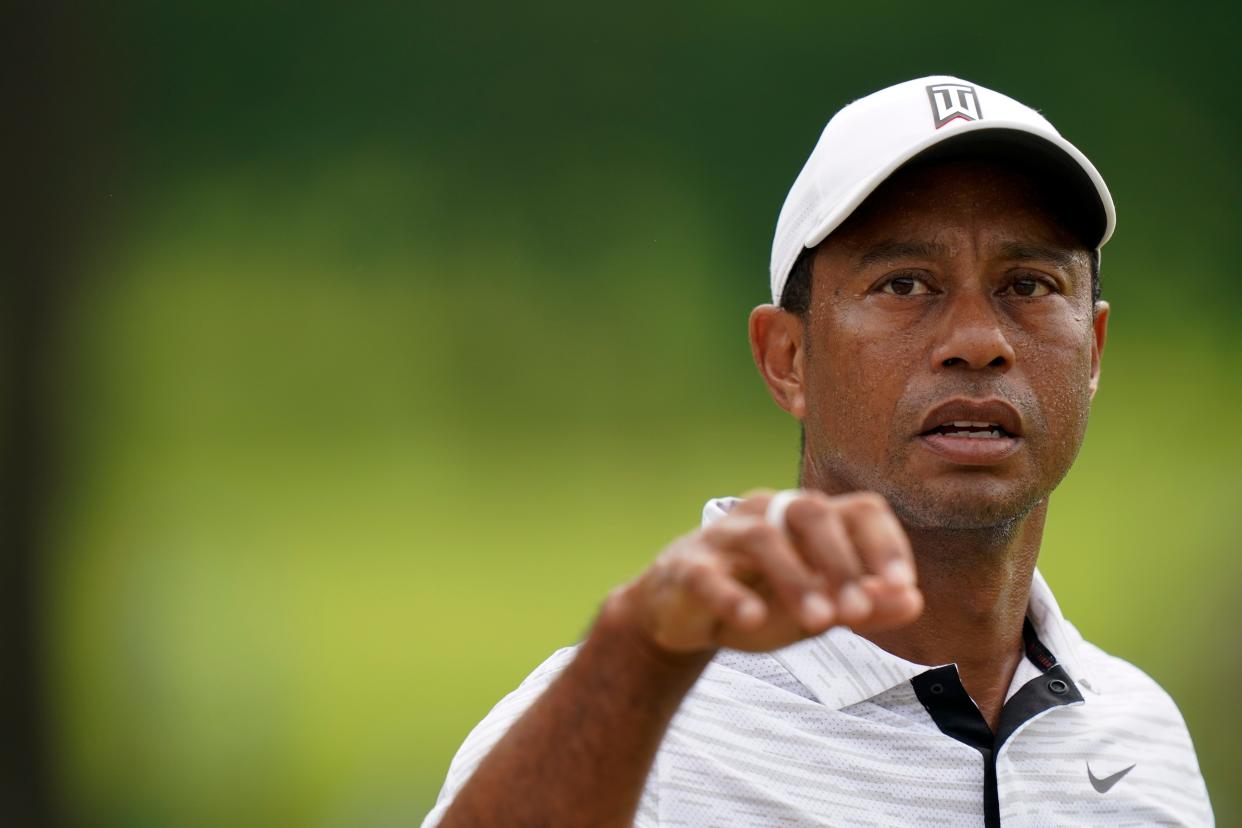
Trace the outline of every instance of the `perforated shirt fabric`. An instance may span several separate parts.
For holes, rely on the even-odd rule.
[[[993,736],[958,682],[956,665],[923,666],[898,658],[842,626],[768,654],[721,650],[705,670],[670,723],[644,787],[634,826],[944,826],[1082,826],[1213,825],[1213,814],[1188,731],[1174,701],[1142,670],[1089,644],[1063,616],[1042,574],[1034,571],[1026,624],[1026,652],[1008,689],[999,732]],[[422,828],[436,826],[454,797],[496,741],[573,659],[577,646],[557,650],[476,726],[453,759],[443,789]],[[704,510],[704,524],[723,516],[737,499],[710,500]]]

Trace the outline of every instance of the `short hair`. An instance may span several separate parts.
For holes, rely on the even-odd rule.
[[[811,301],[812,265],[818,246],[810,248],[803,248],[792,267],[781,296],[780,303],[781,308],[806,320]],[[1091,292],[1093,304],[1099,300],[1101,295],[1100,280],[1100,254],[1098,249],[1092,249],[1090,253],[1091,281]]]

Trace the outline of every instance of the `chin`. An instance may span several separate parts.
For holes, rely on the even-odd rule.
[[[987,492],[940,492],[924,489],[915,493],[904,491],[888,492],[886,496],[901,522],[910,528],[961,530],[1003,529],[1011,527],[1027,515],[1048,495],[1044,492],[991,491]]]

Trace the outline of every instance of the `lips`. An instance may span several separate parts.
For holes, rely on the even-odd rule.
[[[1023,436],[1021,418],[1016,409],[1008,403],[998,399],[974,400],[963,398],[955,398],[936,406],[924,417],[920,430],[921,436],[931,432],[946,433],[955,431],[1002,430],[1002,436],[1017,437]]]
[[[977,400],[958,398],[944,402],[932,409],[923,419],[921,432],[916,437],[917,442],[942,458],[961,465],[987,465],[1000,462],[1015,453],[1023,442],[1021,417],[1011,405],[999,399]]]

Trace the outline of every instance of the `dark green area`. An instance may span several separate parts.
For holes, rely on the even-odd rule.
[[[1178,699],[1192,730],[1221,825],[1242,818],[1234,780],[1241,734],[1230,704],[1239,674],[1232,610],[1238,564],[1238,290],[1232,267],[1242,134],[1233,66],[1239,12],[1204,6],[927,4],[722,3],[591,11],[578,4],[119,4],[97,23],[113,160],[102,181],[97,254],[73,298],[67,388],[74,484],[61,521],[52,605],[68,799],[88,825],[410,825],[430,807],[455,747],[493,703],[554,649],[576,640],[602,596],[695,522],[704,498],[793,480],[797,430],[768,400],[749,362],[745,314],[766,296],[770,236],[785,192],[832,111],[892,81],[955,72],[1039,107],[1101,169],[1118,202],[1119,232],[1103,253],[1103,289],[1114,313],[1091,431],[1077,466],[1054,499],[1041,568],[1086,637],[1144,667]]]

